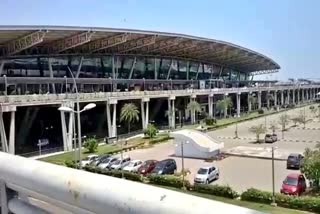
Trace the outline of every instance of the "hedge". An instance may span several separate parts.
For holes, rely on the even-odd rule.
[[[219,196],[232,199],[239,197],[239,195],[236,191],[232,190],[232,188],[228,186],[223,185],[219,185],[215,184],[216,185],[200,184],[195,184],[194,187],[194,191],[201,193],[209,194],[212,195]]]
[[[183,186],[183,182],[181,178],[173,175],[160,175],[152,174],[148,176],[149,182],[152,184],[167,186],[179,188],[182,188]],[[188,180],[184,180],[184,187],[188,189],[192,188],[191,187],[191,185],[189,181]]]
[[[297,197],[299,196],[294,196],[284,195],[276,192],[275,196],[275,200],[278,206],[294,209],[298,209],[308,211],[319,213],[320,213],[320,198],[318,197],[303,196]],[[241,194],[241,200],[269,204],[272,202],[272,192],[262,191],[252,188],[250,188]]]
[[[153,139],[149,141],[149,144],[154,144],[169,140],[170,139],[174,139],[168,135],[166,136],[165,136]]]

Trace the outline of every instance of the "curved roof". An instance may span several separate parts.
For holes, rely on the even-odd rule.
[[[22,56],[44,55],[77,54],[105,54],[134,55],[155,56],[170,57],[180,59],[185,59],[223,66],[244,72],[274,72],[281,67],[274,61],[266,56],[252,50],[230,43],[218,40],[211,39],[181,34],[151,31],[134,30],[130,29],[102,28],[82,27],[57,26],[0,26],[0,58],[7,58]]]

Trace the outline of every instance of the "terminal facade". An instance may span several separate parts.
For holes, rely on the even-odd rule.
[[[249,100],[250,96],[257,96],[257,108],[277,106],[284,106],[290,103],[295,104],[313,100],[319,91],[320,85],[314,84],[298,84],[280,85],[270,81],[254,81],[253,76],[263,74],[278,72],[281,66],[268,57],[243,47],[222,41],[179,34],[160,32],[120,29],[53,26],[0,26],[0,100],[1,104],[0,131],[2,150],[12,153],[23,153],[36,151],[38,139],[48,138],[50,143],[47,147],[72,150],[73,113],[58,112],[58,106],[75,107],[78,92],[81,107],[93,101],[98,107],[83,114],[81,120],[84,134],[101,137],[114,137],[120,133],[126,133],[125,123],[120,126],[119,115],[120,109],[125,103],[134,102],[139,108],[141,120],[134,125],[134,130],[142,130],[151,122],[174,129],[179,124],[188,123],[203,116],[186,110],[187,104],[193,100],[199,102],[203,112],[213,117],[218,117],[215,105],[217,101],[228,96],[232,98],[234,109],[233,115],[240,116],[242,112],[249,112],[253,110],[252,104]]]

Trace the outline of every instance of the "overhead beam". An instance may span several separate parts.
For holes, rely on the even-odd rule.
[[[202,55],[210,53],[210,52],[216,50],[214,49],[220,45],[217,43],[212,43],[214,44],[204,45],[203,46],[196,49],[197,50],[192,50],[192,54],[198,56],[198,55]]]
[[[221,60],[224,64],[229,58],[229,60],[234,58],[235,56],[239,56],[239,52],[240,53],[242,52],[239,50],[231,50],[233,51],[229,52],[225,55],[221,55],[217,57],[214,58],[214,60],[221,62]]]
[[[238,63],[232,63],[232,65],[247,65],[254,64],[262,62],[266,61],[265,60],[264,58],[260,58],[254,57],[255,58],[251,58],[243,61],[239,61]]]
[[[84,32],[58,41],[51,45],[54,53],[59,53],[67,50],[90,42],[92,37],[95,32],[89,31],[88,32]]]
[[[119,45],[124,43],[128,41],[129,37],[129,35],[127,34],[120,34],[122,35],[117,35],[109,37],[110,38],[101,39],[91,42],[88,45],[89,52],[93,53],[98,51],[102,50]]]
[[[244,54],[239,56],[240,57],[234,57],[226,60],[223,62],[229,63],[233,63],[240,62],[244,59],[246,59],[252,55],[254,55],[248,52],[247,52],[245,53]]]
[[[204,56],[208,56],[212,57],[210,56],[215,56],[221,53],[222,52],[226,52],[224,51],[228,50],[229,47],[227,46],[219,45],[216,47],[223,46],[220,48],[212,50],[212,53],[206,53],[200,54],[196,57],[200,58]]]
[[[150,45],[154,44],[156,40],[157,36],[153,35],[155,36],[149,36],[141,38],[134,40],[130,40],[130,41],[123,44],[117,46],[117,51],[115,51],[119,54],[127,52],[140,48]]]
[[[194,48],[195,47],[200,43],[196,41],[192,41],[190,42],[182,43],[178,45],[175,49],[169,49],[171,48],[164,49],[163,53],[166,54],[173,54],[178,52],[183,51]]]
[[[37,31],[35,32],[34,32],[25,36],[12,41],[5,45],[5,55],[12,55],[18,53],[22,51],[38,44],[42,42],[47,32],[48,31]]]
[[[179,45],[180,43],[183,39],[184,38],[174,38],[176,39],[171,39],[164,41],[160,41],[151,46],[148,46],[146,51],[144,52],[149,53],[153,53],[164,49],[173,47]]]

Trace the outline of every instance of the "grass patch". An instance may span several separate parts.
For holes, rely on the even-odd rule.
[[[179,189],[171,187],[165,187],[156,185],[159,187],[176,191],[204,198],[208,199],[222,202],[239,206],[259,211],[274,214],[296,214],[309,213],[307,212],[290,209],[279,207],[274,207],[270,205],[244,201],[232,199],[225,198],[196,192],[188,191],[186,191]]]

